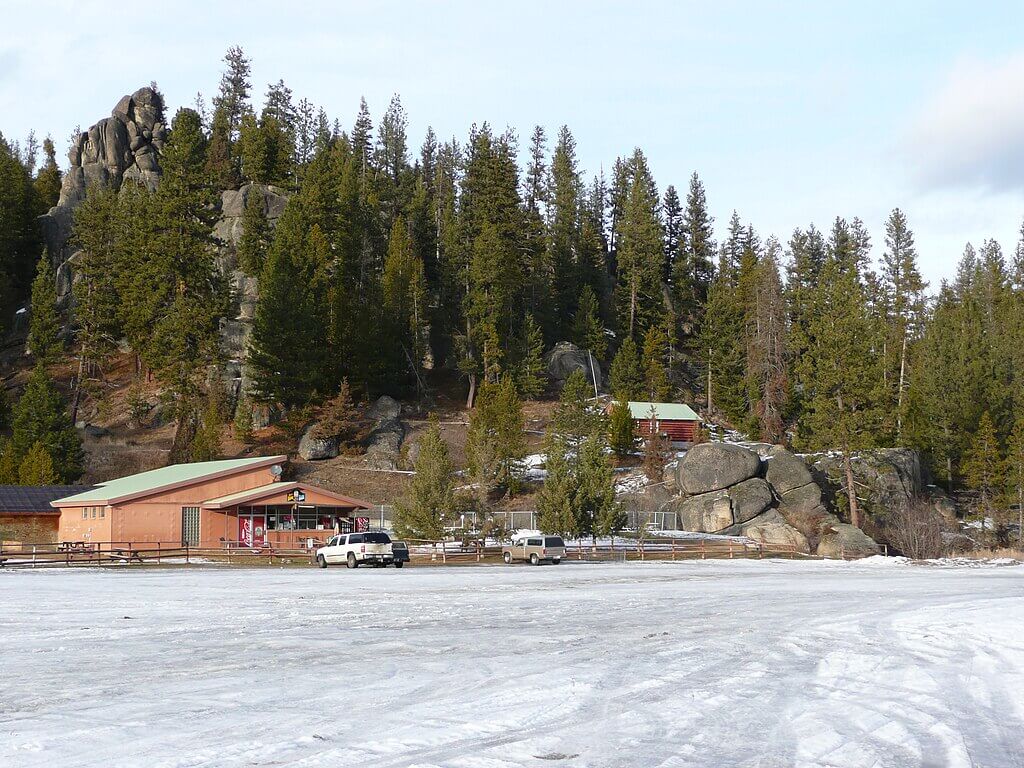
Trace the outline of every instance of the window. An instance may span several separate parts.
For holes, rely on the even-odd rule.
[[[544,547],[564,547],[564,542],[562,538],[558,537],[548,537],[544,540],[545,542]]]
[[[385,533],[380,533],[372,532],[363,534],[363,540],[368,543],[381,544],[386,544],[391,542],[390,537]]]
[[[99,513],[98,515],[100,519],[105,518],[105,507],[100,507],[99,509]]]
[[[88,517],[88,508],[83,507],[82,510],[82,519],[87,519]]]
[[[200,536],[200,511],[199,507],[182,507],[182,529],[181,540],[183,544],[192,545],[198,545]]]
[[[543,546],[542,539],[538,538],[531,538],[526,541],[528,546]]]
[[[351,534],[348,538],[348,545],[357,544],[362,544],[364,540],[363,534]]]
[[[91,509],[90,507],[90,517],[94,520],[97,516],[97,509],[96,507],[92,507]]]

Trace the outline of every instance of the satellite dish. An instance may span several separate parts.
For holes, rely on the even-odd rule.
[[[271,466],[270,471],[272,475],[276,478],[280,478],[283,473],[283,469],[281,465],[277,464]]]

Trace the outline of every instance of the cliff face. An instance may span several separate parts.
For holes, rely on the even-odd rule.
[[[159,185],[161,176],[160,159],[168,134],[163,115],[163,105],[160,95],[150,87],[144,87],[120,99],[108,117],[102,119],[78,136],[69,152],[70,167],[64,179],[58,205],[41,217],[41,224],[56,277],[59,306],[71,311],[75,264],[80,252],[71,241],[74,211],[90,189],[120,189],[124,181],[136,181],[152,191]],[[242,234],[242,216],[251,195],[259,195],[270,226],[275,226],[287,201],[284,191],[269,186],[249,184],[237,190],[226,190],[221,194],[220,216],[212,232],[217,241],[217,267],[230,279],[234,309],[221,322],[220,330],[224,364],[222,376],[229,395],[235,402],[248,385],[248,374],[245,363],[249,336],[257,298],[257,280],[238,269],[237,246]]]
[[[235,407],[243,404],[240,395],[248,390],[250,378],[246,360],[258,293],[258,280],[238,268],[237,248],[243,232],[242,217],[247,204],[252,196],[257,196],[272,229],[285,209],[287,198],[283,190],[268,185],[248,184],[237,190],[223,191],[221,198],[221,215],[214,228],[214,235],[219,242],[217,260],[218,268],[229,278],[232,289],[232,313],[221,320],[220,333],[224,364],[222,376],[229,395]],[[271,415],[261,409],[254,409],[252,415],[254,428],[265,427]]]
[[[109,117],[102,119],[77,137],[69,151],[69,169],[64,178],[59,203],[40,219],[49,254],[57,277],[58,300],[64,308],[70,304],[74,262],[77,252],[70,243],[74,209],[85,198],[88,188],[119,189],[125,179],[135,180],[154,190],[160,179],[159,157],[167,137],[167,130],[163,122],[163,104],[160,95],[148,86],[120,98]]]

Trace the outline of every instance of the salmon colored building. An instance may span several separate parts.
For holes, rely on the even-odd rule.
[[[60,513],[57,539],[62,542],[157,542],[208,547],[308,547],[312,541],[323,541],[334,533],[366,529],[371,504],[306,483],[280,479],[286,455],[172,465],[103,483],[85,492],[51,501]]]

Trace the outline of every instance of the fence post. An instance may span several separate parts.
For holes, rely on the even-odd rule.
[[[674,538],[673,537],[671,544],[671,557],[672,561],[675,561],[676,557],[675,558],[676,552],[676,542]]]
[[[758,542],[758,559],[763,559],[763,542]]]
[[[446,547],[445,542],[441,541],[442,547],[442,563],[446,565]]]
[[[189,559],[189,543],[185,541],[184,545],[185,553],[186,564],[189,564],[190,560]]]
[[[700,552],[702,560],[706,559],[705,541],[702,537],[700,540]]]
[[[729,542],[729,559],[733,559],[733,545],[731,539]]]

